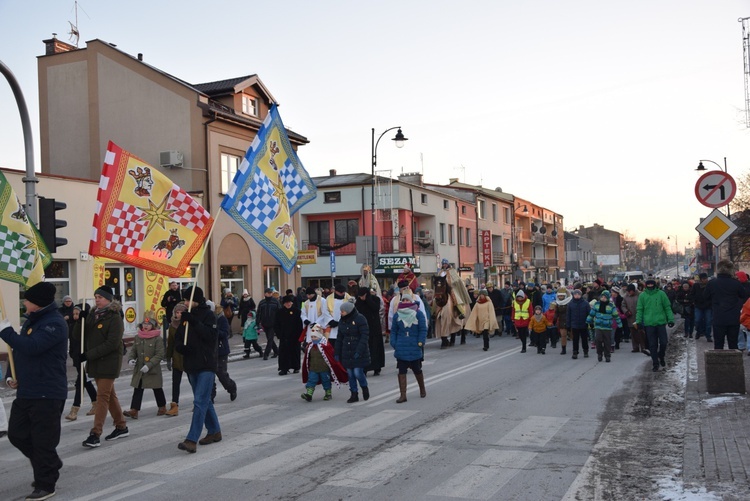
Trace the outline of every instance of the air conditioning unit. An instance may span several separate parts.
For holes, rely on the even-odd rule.
[[[424,231],[420,231],[418,232],[419,238],[426,238],[426,232]]]
[[[179,168],[183,168],[183,153],[173,150],[168,151],[164,151],[160,152],[160,167]]]

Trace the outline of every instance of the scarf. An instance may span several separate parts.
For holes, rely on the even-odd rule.
[[[417,323],[417,312],[419,308],[415,303],[399,303],[397,314],[399,319],[407,328],[416,323]]]
[[[138,337],[142,339],[150,339],[156,337],[157,337],[161,334],[161,330],[157,328],[156,329],[152,329],[148,331],[143,330],[139,330],[137,334]]]

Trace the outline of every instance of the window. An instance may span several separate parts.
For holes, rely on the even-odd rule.
[[[45,280],[52,283],[56,287],[55,300],[59,305],[62,305],[62,298],[67,295],[70,295],[70,282],[69,263],[66,261],[54,261],[45,269]],[[23,298],[23,291],[20,296]],[[23,301],[21,301],[21,305],[23,305]]]
[[[325,192],[324,195],[324,203],[340,203],[341,201],[341,193],[340,191],[337,191],[333,192]]]
[[[463,245],[463,228],[459,226],[458,231],[458,244],[459,246]]]
[[[421,194],[421,203],[425,205],[427,204],[427,194]]]
[[[349,219],[345,220],[335,220],[335,243],[348,243],[355,242],[357,234],[359,236],[359,229],[358,225],[359,223],[357,219]]]
[[[467,228],[465,229],[466,233],[466,245],[467,247],[471,247],[471,232],[469,228]]]
[[[450,245],[454,245],[454,226],[453,224],[449,224],[448,234],[449,244]]]
[[[510,208],[508,207],[504,207],[504,223],[509,224],[511,223],[510,210]]]
[[[461,213],[462,215],[466,215],[467,211],[467,209],[466,205],[462,205],[461,208]]]
[[[280,284],[281,278],[281,268],[277,266],[264,266],[264,288],[273,288],[281,293],[281,288]]]
[[[240,157],[233,155],[223,153],[221,156],[221,194],[225,194],[227,193],[237,171],[240,163]]]
[[[440,236],[439,234],[441,244],[445,244],[446,242],[446,230],[445,223],[441,223],[439,224],[439,228]]]
[[[505,254],[509,255],[511,252],[511,243],[510,239],[506,239],[508,238],[504,239],[504,250]]]
[[[443,200],[443,207],[445,210],[449,210],[449,201],[447,200]]]
[[[308,227],[310,244],[316,245],[320,243],[329,244],[330,238],[329,221],[310,221]]]
[[[493,222],[499,221],[498,220],[498,209],[497,204],[493,203],[492,206],[492,218]]]
[[[243,288],[245,288],[244,283],[244,267],[240,265],[221,265],[220,268],[221,296],[222,298],[224,295],[224,289],[229,288],[234,296],[241,297]]]
[[[480,200],[479,199],[477,208],[478,212],[478,216],[481,220],[485,218],[485,202],[484,200]]]
[[[242,113],[246,115],[257,117],[259,116],[258,103],[258,99],[247,95],[242,95]]]

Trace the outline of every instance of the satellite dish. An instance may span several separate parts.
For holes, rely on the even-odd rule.
[[[542,226],[539,230],[540,233],[542,234],[546,234],[547,230],[546,231],[546,227]]]
[[[538,227],[534,224],[532,222],[531,226],[531,230],[532,232],[536,232],[538,231]]]
[[[531,263],[527,260],[524,260],[522,264],[526,268],[530,267]]]
[[[553,231],[551,233],[552,236],[555,237],[559,234],[558,233],[556,229],[553,229]]]

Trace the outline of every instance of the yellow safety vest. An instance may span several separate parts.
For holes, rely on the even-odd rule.
[[[520,320],[525,320],[530,318],[529,305],[530,301],[531,300],[527,298],[524,302],[520,304],[514,300],[513,305],[515,313],[515,319]]]

